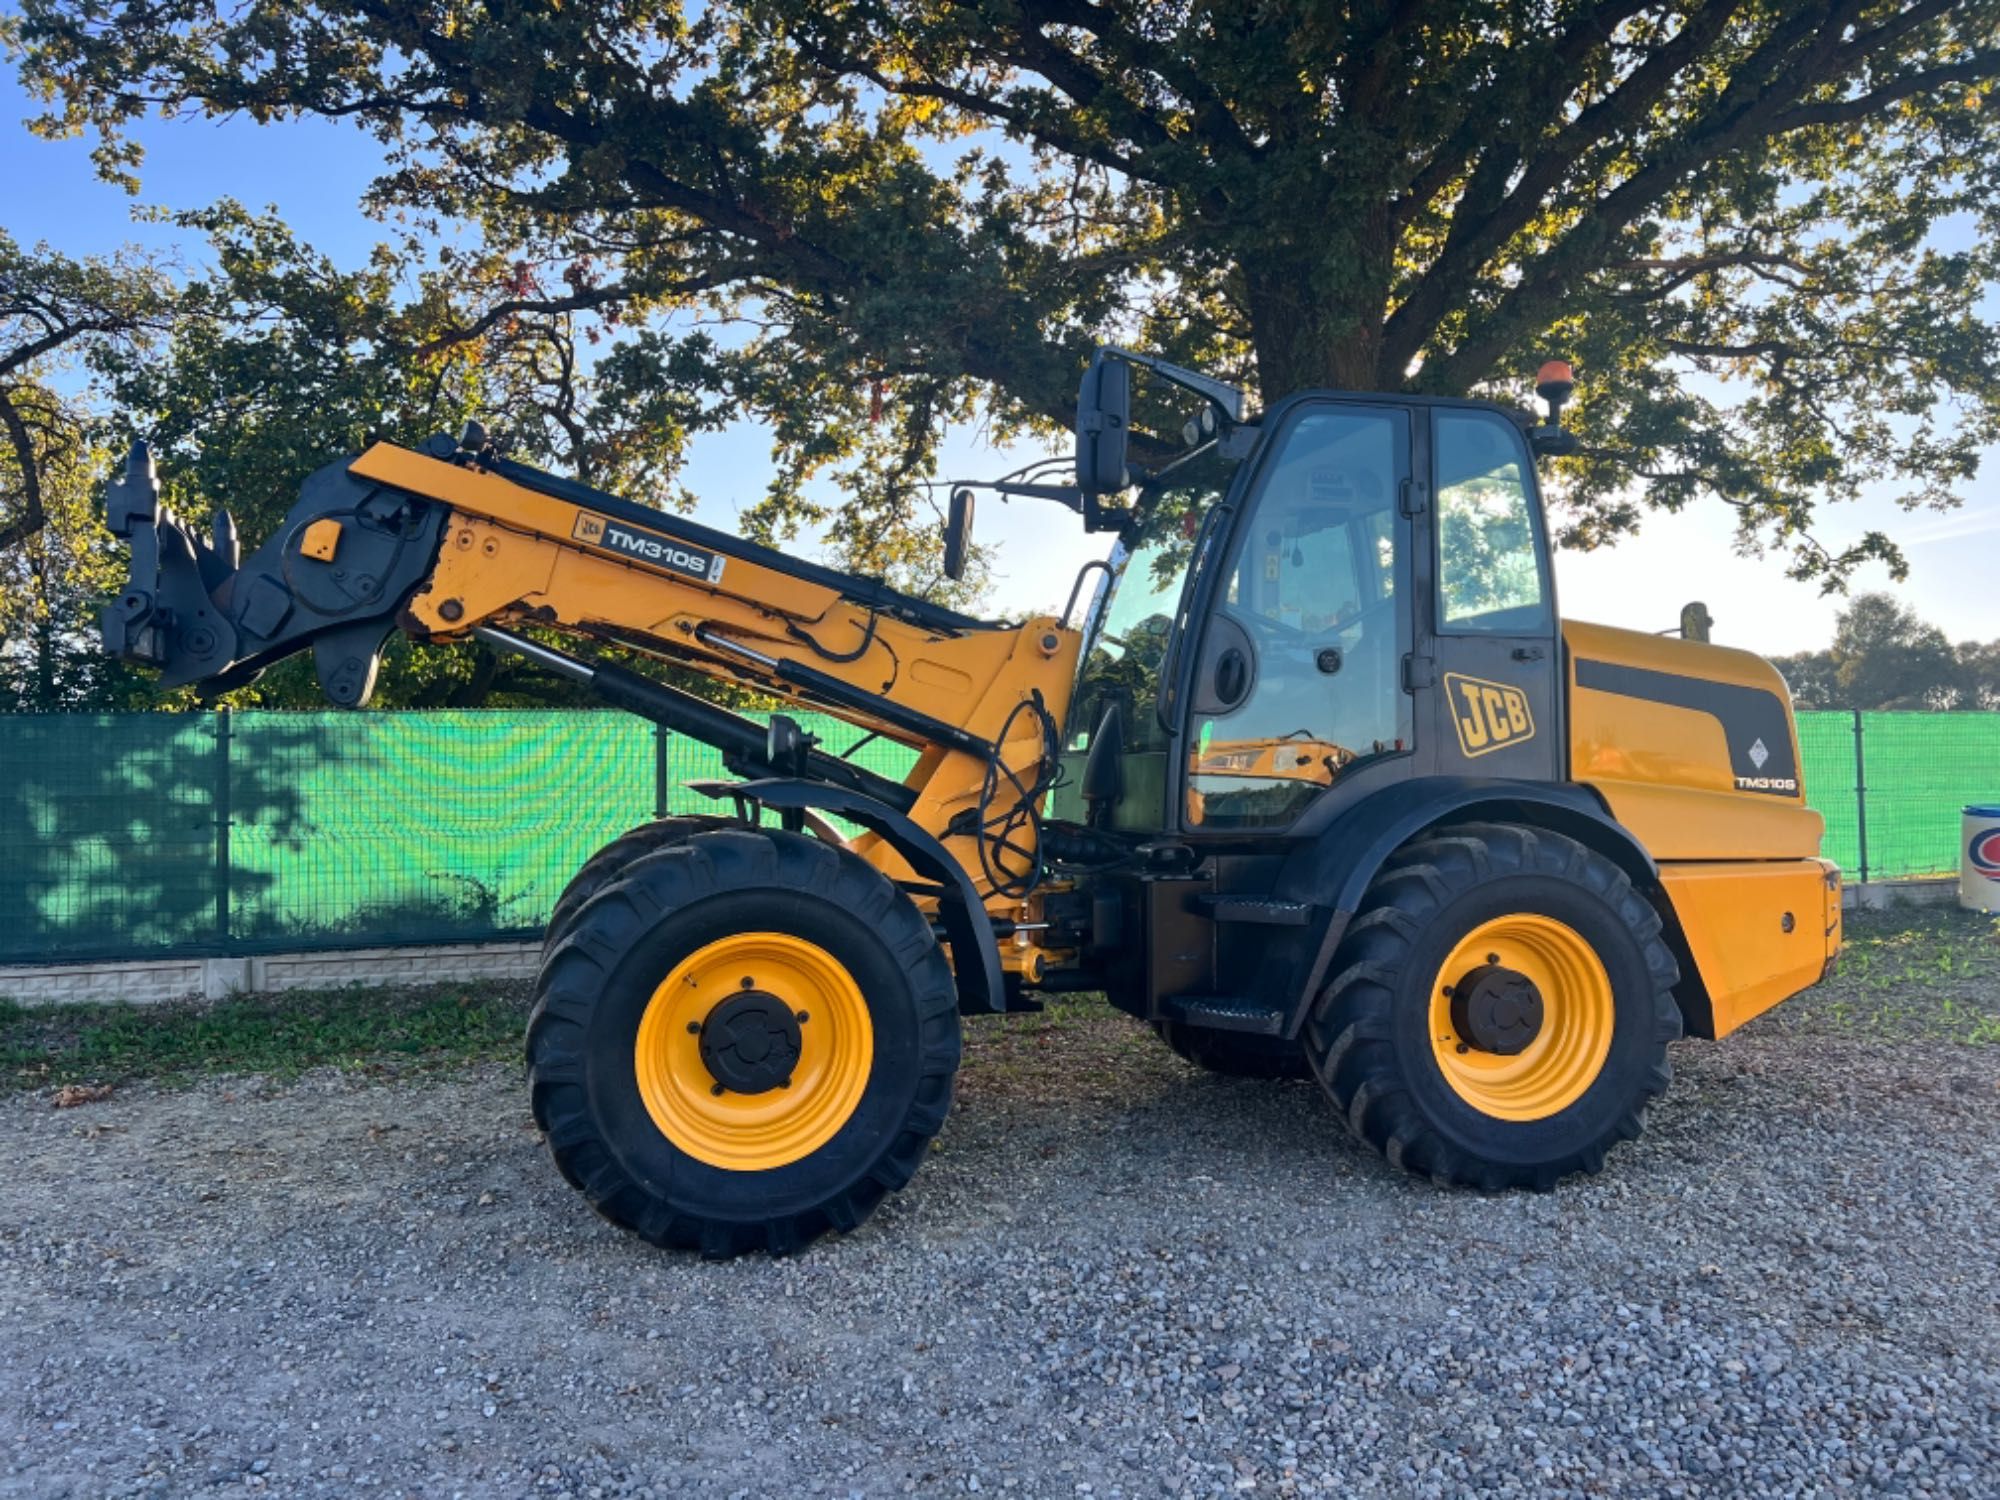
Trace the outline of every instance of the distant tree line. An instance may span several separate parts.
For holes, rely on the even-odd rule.
[[[1826,649],[1773,658],[1785,677],[1798,709],[1921,710],[2000,710],[2000,640],[1953,644],[1943,632],[1887,593],[1860,594],[1838,615],[1834,642]]]

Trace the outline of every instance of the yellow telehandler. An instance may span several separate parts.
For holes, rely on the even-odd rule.
[[[553,909],[527,1039],[531,1105],[560,1171],[606,1216],[653,1241],[723,1256],[853,1228],[913,1175],[950,1108],[963,1016],[1036,1007],[1040,992],[1099,991],[1201,1066],[1232,1074],[1316,1076],[1355,1135],[1400,1167],[1449,1185],[1542,1187],[1601,1165],[1669,1082],[1668,1044],[1685,1033],[1715,1039],[1822,976],[1840,947],[1840,890],[1802,791],[1790,699],[1771,665],[1735,649],[1559,620],[1534,459],[1566,450],[1567,366],[1543,367],[1547,421],[1486,402],[1314,391],[1247,417],[1243,394],[1199,372],[1107,347],[1082,377],[1073,480],[1023,472],[984,488],[1061,503],[1116,541],[1078,576],[1061,617],[984,621],[517,463],[474,427],[414,450],[380,442],[314,473],[276,534],[243,560],[225,511],[206,536],[163,506],[150,455],[138,446],[109,493],[108,524],[131,547],[131,581],[103,618],[106,649],[215,695],[308,647],[332,703],[364,705],[389,632],[516,652],[617,706],[719,748],[732,779],[693,787],[712,807],[637,828],[591,858]],[[825,751],[785,712],[758,723],[575,645],[609,643],[830,714],[918,752],[900,783]],[[1194,409],[1177,445],[1131,441],[1135,371]],[[974,486],[952,493],[944,565],[963,570]]]

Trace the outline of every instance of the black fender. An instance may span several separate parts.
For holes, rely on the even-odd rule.
[[[1283,989],[1274,992],[1293,996],[1283,1035],[1297,1036],[1312,1000],[1326,980],[1333,955],[1373,880],[1391,854],[1425,830],[1450,822],[1481,821],[1521,823],[1569,835],[1613,860],[1641,887],[1657,883],[1657,866],[1640,841],[1614,817],[1594,791],[1580,784],[1460,777],[1420,777],[1387,788],[1346,809],[1294,849],[1280,869],[1273,889],[1276,896],[1312,907],[1317,934],[1309,933]]]
[[[886,840],[920,876],[943,888],[937,909],[951,948],[961,1014],[997,1012],[1007,1009],[1006,991],[991,920],[968,873],[935,836],[897,810],[862,792],[804,779],[775,778],[745,782],[697,781],[686,785],[707,797],[748,800],[773,809],[826,812],[862,826]]]

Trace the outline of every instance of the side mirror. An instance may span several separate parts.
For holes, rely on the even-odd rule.
[[[1107,705],[1092,736],[1081,776],[1081,796],[1086,805],[1088,826],[1103,826],[1123,792],[1123,761],[1124,743],[1123,716],[1119,703],[1114,701]]]
[[[946,577],[955,582],[963,578],[969,560],[974,513],[974,494],[970,488],[961,487],[953,491],[950,497],[944,535],[943,567]]]
[[[1075,463],[1078,486],[1087,494],[1113,494],[1128,488],[1127,459],[1130,410],[1130,367],[1125,362],[1098,354],[1086,370],[1079,390],[1075,427],[1076,450]]]

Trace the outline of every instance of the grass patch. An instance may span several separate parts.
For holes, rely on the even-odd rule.
[[[286,1079],[318,1066],[357,1069],[435,1067],[470,1061],[520,1058],[529,986],[486,981],[411,988],[348,988],[244,997],[211,1004],[193,1001],[154,1005],[72,1004],[28,1007],[0,998],[0,1091],[149,1079],[172,1083],[205,1075],[255,1073]],[[1097,995],[1051,995],[1043,1013],[967,1018],[962,1076],[989,1092],[1028,1098],[1074,1086],[1079,1074],[1111,1088],[1139,1054],[1171,1067],[1170,1054],[1147,1028],[1114,1011]]]
[[[985,1092],[1031,1098],[1051,1093],[1074,1092],[1078,1081],[1112,1090],[1130,1076],[1135,1060],[1173,1066],[1170,1052],[1150,1028],[1117,1011],[1098,994],[1053,994],[1045,996],[1042,1012],[968,1018],[963,1026],[964,1048],[960,1079]]]
[[[1832,980],[1780,1005],[1768,1018],[1775,1029],[1899,1039],[1939,1040],[1978,1045],[2000,1044],[2000,922],[1991,916],[1945,905],[1848,913],[1838,972]]]
[[[519,1055],[528,1002],[526,985],[483,983],[397,988],[347,988],[240,997],[211,1004],[190,1001],[163,1005],[85,1004],[27,1007],[0,999],[0,1089],[14,1090],[72,1083],[115,1083],[143,1077],[170,1081],[211,1073],[262,1073],[286,1078],[315,1067],[369,1068],[389,1064],[424,1066]]]
[[[312,1068],[401,1069],[520,1057],[529,996],[525,983],[477,982],[394,988],[346,988],[162,1005],[79,1004],[27,1007],[0,997],[0,1091],[154,1079],[170,1082],[216,1073],[258,1073],[286,1079]],[[1780,1032],[2000,1045],[2000,921],[1954,908],[1926,907],[1850,914],[1840,971],[1833,980],[1793,998],[1754,1024]],[[1096,995],[1050,996],[1042,1014],[971,1019],[966,1023],[963,1083],[977,1092],[1027,1099],[1086,1085],[1114,1089],[1128,1084],[1134,1068],[1178,1066],[1150,1030],[1113,1011]]]

